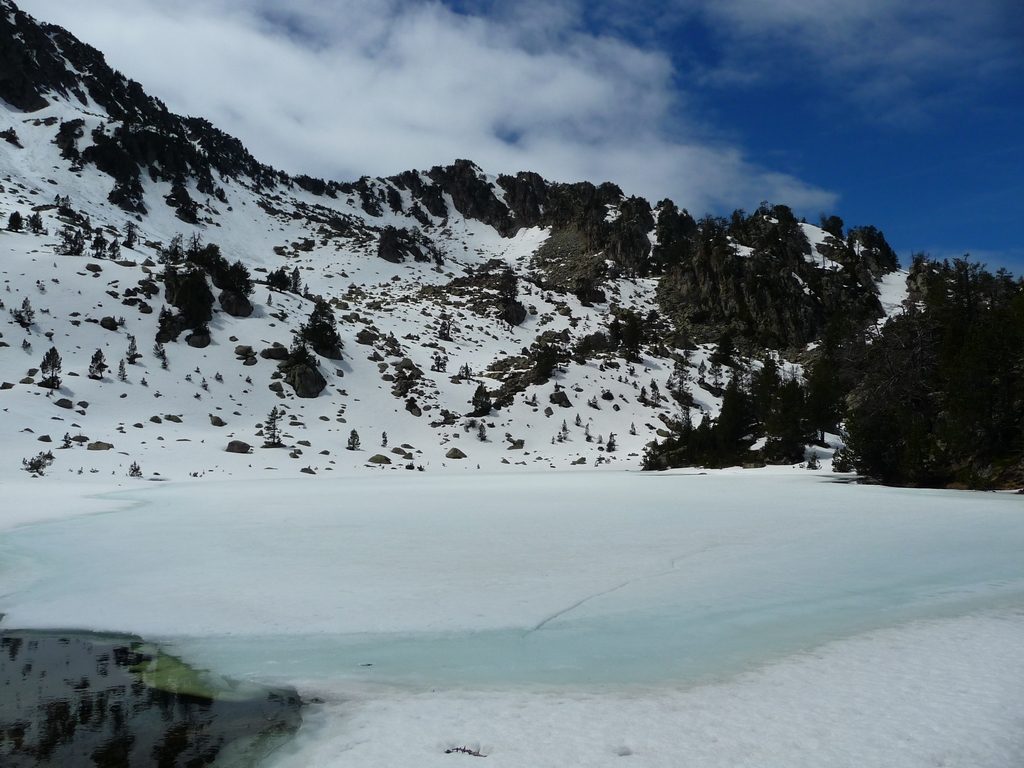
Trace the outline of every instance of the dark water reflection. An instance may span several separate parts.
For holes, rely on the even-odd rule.
[[[44,766],[78,767],[172,766],[255,765],[295,732],[301,721],[301,701],[294,690],[260,688],[202,675],[137,638],[74,632],[36,632],[12,630],[0,633],[0,767],[13,768]]]

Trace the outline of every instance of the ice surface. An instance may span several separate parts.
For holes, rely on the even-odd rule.
[[[485,765],[539,768],[589,767],[708,768],[1014,768],[1024,764],[1024,616],[984,617],[921,623],[839,641],[723,683],[693,687],[537,690],[520,688],[465,690],[354,689],[347,685],[316,689],[328,702],[307,714],[298,739],[282,753],[274,768],[353,765],[447,767],[460,757],[444,754],[445,749],[466,744],[488,755]]]
[[[446,746],[480,746],[497,765],[603,765],[630,756],[637,765],[1004,765],[1022,750],[1024,658],[1024,506],[1013,495],[911,490],[849,485],[812,471],[737,471],[706,474],[569,473],[442,477],[416,474],[388,483],[377,477],[163,485],[112,496],[121,511],[15,528],[0,539],[0,562],[20,564],[0,573],[0,606],[9,627],[69,626],[139,632],[224,675],[294,685],[326,699],[287,756],[292,765],[429,765],[446,760]]]

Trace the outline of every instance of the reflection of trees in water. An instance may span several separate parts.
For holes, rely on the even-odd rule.
[[[7,768],[43,765],[106,767],[125,766],[209,766],[225,746],[240,739],[255,741],[263,737],[286,736],[294,732],[300,720],[298,695],[291,691],[265,691],[250,698],[230,701],[149,687],[134,668],[153,660],[131,639],[80,634],[0,633],[0,764]]]

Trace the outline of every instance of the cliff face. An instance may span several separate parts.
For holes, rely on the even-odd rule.
[[[894,254],[876,230],[869,247],[863,245],[862,230],[852,230],[845,241],[820,229],[797,222],[786,206],[764,206],[749,217],[737,211],[730,220],[709,218],[696,222],[670,205],[662,208],[658,225],[667,234],[665,246],[657,252],[666,273],[658,288],[659,306],[681,326],[686,326],[699,337],[728,330],[775,348],[800,347],[820,337],[828,323],[838,315],[862,324],[882,315],[875,281],[899,267]]]

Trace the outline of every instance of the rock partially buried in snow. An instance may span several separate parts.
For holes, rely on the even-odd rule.
[[[457,448],[453,447],[445,454],[446,458],[451,459],[463,459],[467,457],[467,456],[464,452]]]
[[[389,457],[381,454],[376,454],[368,459],[368,463],[385,465],[389,465],[392,463]]]
[[[233,440],[228,443],[226,450],[227,452],[241,454],[247,454],[251,452],[252,448],[250,444],[240,440]]]
[[[87,450],[92,451],[104,451],[113,449],[113,445],[109,443],[101,441],[95,441],[87,445]]]
[[[100,326],[105,329],[109,331],[117,331],[119,326],[115,318],[110,316],[104,316],[100,321]]]

